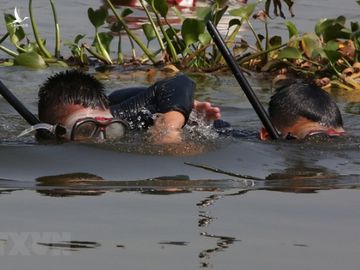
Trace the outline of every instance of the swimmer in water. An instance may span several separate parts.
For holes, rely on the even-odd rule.
[[[39,93],[38,112],[40,121],[49,124],[47,129],[53,133],[59,139],[81,141],[86,140],[109,139],[114,140],[122,138],[127,129],[148,129],[155,143],[176,143],[181,141],[181,129],[186,123],[192,109],[204,112],[209,120],[215,120],[220,118],[220,109],[206,102],[193,101],[193,95],[195,88],[195,83],[185,75],[180,75],[160,81],[149,87],[135,89],[119,90],[107,97],[102,83],[92,76],[76,70],[72,70],[58,73],[48,79],[40,88]],[[41,132],[37,136],[41,139]]]
[[[288,139],[305,139],[315,135],[324,135],[328,137],[338,137],[345,134],[342,117],[338,106],[328,93],[312,83],[305,83],[300,81],[296,81],[285,85],[276,89],[275,94],[271,97],[268,110],[270,118],[272,122],[283,138]],[[269,134],[265,128],[262,128],[260,132],[260,140],[266,140],[270,138]]]
[[[318,137],[327,138],[339,137],[345,134],[342,117],[339,109],[337,105],[332,99],[328,93],[317,86],[313,84],[300,81],[290,82],[285,80],[281,86],[276,89],[270,100],[268,110],[270,119],[274,126],[280,134],[282,139],[298,139],[300,140]],[[214,126],[218,133],[228,136],[243,138],[258,137],[262,140],[268,140],[272,138],[264,126],[259,133],[255,134],[245,130],[240,130],[232,128],[230,124],[222,120],[215,120]]]

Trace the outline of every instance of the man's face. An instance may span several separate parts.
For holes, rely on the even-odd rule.
[[[342,135],[345,131],[342,127],[334,128],[330,128],[318,122],[313,121],[303,117],[299,117],[299,119],[292,125],[288,127],[283,128],[279,130],[283,138],[304,139],[307,135],[322,133],[331,135],[338,136]],[[260,132],[260,140],[266,140],[271,139],[266,129],[262,128]]]
[[[80,105],[67,105],[64,109],[65,113],[63,118],[59,124],[66,128],[66,134],[62,137],[67,140],[84,141],[92,140],[114,139],[123,138],[127,124],[121,120],[114,119],[109,109],[101,109],[85,108]]]

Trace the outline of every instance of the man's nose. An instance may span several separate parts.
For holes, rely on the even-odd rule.
[[[99,133],[97,137],[97,138],[101,140],[105,140],[106,138],[105,131],[105,127],[100,127],[99,129]]]

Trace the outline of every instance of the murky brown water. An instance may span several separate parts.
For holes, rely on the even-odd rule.
[[[27,125],[4,100],[0,99],[0,258],[1,269],[135,269],[197,269],[201,268],[220,269],[358,269],[359,223],[359,139],[355,138],[333,144],[262,143],[254,139],[205,139],[196,142],[205,146],[200,154],[184,155],[189,148],[167,149],[141,145],[134,141],[109,145],[77,144],[40,145],[31,137],[15,138]],[[197,98],[221,105],[224,119],[241,129],[257,130],[261,124],[231,75],[191,75],[198,83]],[[0,78],[25,104],[31,111],[36,112],[36,96],[38,87],[47,77],[61,69],[51,69],[36,71],[18,67],[0,67]],[[295,3],[296,22],[303,31],[311,31],[314,23],[319,17],[343,15],[357,21],[360,8],[354,1],[302,1]],[[85,33],[91,41],[93,31],[88,22],[86,11],[88,7],[98,8],[99,1],[64,1],[57,1],[59,19],[62,25],[63,39],[72,39],[77,33]],[[356,101],[358,93],[335,95],[343,113],[346,129],[355,137],[360,135],[357,103],[349,103],[350,98]],[[104,81],[109,91],[125,86],[149,84],[162,74],[150,79],[141,72],[128,74],[113,73]],[[34,0],[34,7],[43,35],[52,41],[52,25],[48,23],[51,17],[48,1]],[[254,76],[249,79],[265,106],[271,94],[269,79]],[[0,5],[0,13],[13,11],[15,5],[19,6],[23,17],[27,15],[25,1],[3,1]],[[271,31],[284,31],[281,20],[277,18]],[[175,151],[180,154],[168,154]]]

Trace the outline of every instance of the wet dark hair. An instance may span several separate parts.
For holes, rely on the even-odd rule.
[[[46,81],[40,88],[38,95],[39,100],[38,103],[38,112],[40,121],[52,124],[56,124],[64,115],[63,106],[69,104],[80,105],[86,108],[109,109],[109,101],[105,93],[103,84],[91,75],[77,70],[68,70],[70,71],[61,72],[49,77]]]
[[[311,83],[300,81],[293,81],[291,84],[285,85],[277,89],[275,93],[271,98],[269,105],[269,115],[275,126],[280,130],[292,126],[301,117],[320,123],[329,128],[338,128],[343,126],[343,120],[339,109],[335,102],[331,98],[329,94],[317,86]]]

